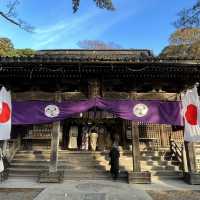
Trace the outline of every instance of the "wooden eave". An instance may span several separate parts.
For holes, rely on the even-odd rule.
[[[115,78],[124,78],[147,79],[171,79],[179,81],[180,79],[185,80],[192,79],[196,80],[200,78],[200,60],[166,60],[154,58],[152,59],[138,60],[119,61],[115,60],[111,61],[105,60],[74,60],[62,59],[58,57],[54,58],[48,59],[43,56],[40,57],[26,58],[19,57],[21,58],[0,58],[0,78],[23,78],[27,79],[40,78],[69,78],[71,79],[78,78],[102,77],[114,79]]]

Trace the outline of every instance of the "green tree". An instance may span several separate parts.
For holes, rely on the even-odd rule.
[[[167,58],[171,57],[186,58],[199,58],[200,54],[200,29],[194,28],[189,28],[187,29],[186,28],[178,30],[171,35],[169,41],[170,42],[169,46],[165,47],[162,51],[160,55],[160,57],[164,57]]]
[[[4,55],[3,56],[14,50],[14,47],[10,39],[6,38],[0,38],[0,55]]]
[[[170,45],[190,45],[200,40],[200,29],[196,28],[182,28],[184,29],[179,29],[172,34],[171,35],[169,39],[170,43]]]
[[[4,56],[13,57],[13,56],[18,57],[20,56],[21,57],[33,56],[35,53],[35,51],[31,49],[15,49],[13,44],[10,39],[6,38],[0,38],[0,56]]]

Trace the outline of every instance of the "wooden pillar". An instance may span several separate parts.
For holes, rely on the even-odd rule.
[[[54,122],[53,125],[52,135],[51,144],[51,148],[50,163],[49,171],[52,172],[57,172],[58,155],[59,139],[60,126],[60,122]]]
[[[133,172],[139,172],[141,171],[140,160],[140,156],[139,141],[139,133],[138,124],[134,122],[132,122],[132,149],[133,165]]]
[[[185,146],[185,144],[183,144],[182,148],[183,162],[183,172],[188,172],[188,166],[186,153]]]
[[[193,142],[187,142],[183,143],[185,144],[186,155],[187,157],[188,171],[191,172],[196,172],[196,166],[195,159],[194,150],[194,146]]]
[[[133,166],[133,172],[139,172],[141,171],[140,160],[140,155],[139,138],[139,131],[138,124],[134,122],[132,122],[132,150]],[[136,99],[137,93],[133,91],[130,95],[131,99]]]
[[[59,141],[60,130],[61,126],[60,125],[60,121],[56,121],[58,122],[54,122],[53,125],[52,135],[51,142],[51,150],[50,159],[49,172],[57,172],[58,157]],[[61,101],[61,97],[60,93],[56,93],[55,97],[55,101],[57,102]]]
[[[151,183],[151,173],[149,172],[141,172],[140,157],[140,151],[139,134],[139,128],[138,123],[134,122],[133,121],[131,125],[132,131],[132,150],[133,168],[133,172],[128,172],[128,183],[147,183]],[[131,92],[130,97],[133,100],[137,98],[137,93],[135,92]]]
[[[166,147],[166,139],[167,141],[166,133],[164,133],[164,125],[160,125],[160,135],[161,143],[161,147]]]
[[[123,147],[126,148],[127,148],[126,137],[126,131],[127,127],[126,120],[123,120],[122,123],[122,139]]]
[[[90,80],[88,83],[88,97],[91,98],[97,97],[100,96],[98,97],[102,96],[101,87],[100,81],[96,79],[92,79],[94,80]]]
[[[91,79],[93,80],[89,80],[88,83],[88,98],[91,99],[93,98],[102,96],[101,93],[102,95],[101,90],[101,85],[99,80],[97,79]],[[89,114],[89,118],[91,119],[95,119],[96,117],[96,109],[92,110],[94,111],[87,113]]]

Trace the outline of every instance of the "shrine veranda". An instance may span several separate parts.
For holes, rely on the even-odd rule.
[[[170,58],[166,59],[155,57],[150,50],[46,50],[42,51],[38,51],[34,57],[0,57],[0,74],[1,84],[10,90],[13,101],[52,101],[56,102],[85,100],[100,97],[110,100],[149,100],[172,101],[180,101],[183,95],[185,90],[191,87],[200,80],[200,60]],[[82,151],[81,131],[85,124],[90,128],[104,128],[104,134],[105,138],[97,142],[96,151],[109,151],[117,136],[119,140],[119,148],[121,152],[126,152],[130,151],[133,157],[133,172],[141,174],[140,151],[145,151],[149,152],[154,151],[170,152],[173,144],[174,143],[181,148],[184,144],[183,133],[183,127],[160,124],[154,124],[139,122],[137,123],[119,118],[111,113],[95,108],[93,108],[86,112],[80,113],[61,121],[48,124],[12,125],[11,141],[7,141],[8,160],[11,161],[18,150],[33,150],[37,151],[48,150],[51,152],[50,157],[50,163],[49,172],[57,172],[58,150]],[[198,173],[200,170],[200,145],[197,143],[185,143],[188,168],[190,173]],[[72,126],[77,126],[77,143],[75,148],[69,149],[69,133]],[[2,141],[2,147],[5,148],[5,142]],[[89,146],[87,151],[91,151]]]

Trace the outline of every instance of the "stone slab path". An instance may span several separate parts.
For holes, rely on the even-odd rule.
[[[0,184],[0,200],[2,199],[7,200],[19,200],[19,192],[24,190],[24,195],[27,195],[26,191],[29,187],[29,189],[37,189],[34,191],[39,191],[35,197],[35,193],[33,196],[29,195],[29,198],[26,200],[163,200],[161,199],[170,200],[200,200],[200,186],[196,185],[196,186],[189,185],[185,183],[181,180],[173,180],[155,181],[151,184],[140,184],[130,185],[122,182],[106,181],[99,180],[83,181],[66,181],[61,184],[39,184],[36,179],[16,179],[12,178]],[[7,197],[1,190],[8,190]],[[16,190],[16,193],[8,192],[13,189]],[[18,188],[20,190],[17,192]]]

